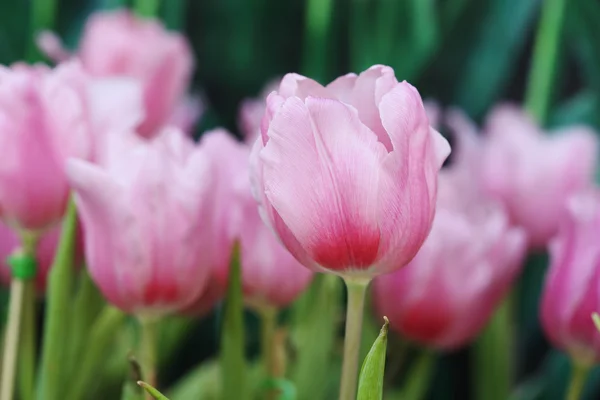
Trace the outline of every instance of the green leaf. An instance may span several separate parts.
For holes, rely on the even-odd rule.
[[[220,398],[219,394],[220,388],[220,374],[219,363],[215,360],[210,360],[197,367],[180,379],[172,389],[168,393],[169,397],[175,399],[191,399],[216,400]]]
[[[229,280],[225,302],[223,324],[221,338],[221,364],[222,393],[224,399],[244,399],[247,393],[245,389],[245,382],[246,366],[244,350],[245,346],[245,331],[243,317],[243,300],[241,278],[241,273],[239,243],[234,248],[230,267]]]
[[[296,355],[291,376],[298,392],[298,400],[325,399],[334,372],[332,356],[340,317],[342,310],[340,301],[343,288],[343,281],[334,275],[316,275],[312,285],[300,300],[294,305],[293,314],[293,329],[291,333],[292,342]]]
[[[159,400],[169,400],[169,399],[153,387],[145,382],[141,381],[138,381],[137,384],[148,392],[154,399]]]
[[[268,378],[262,386],[263,392],[270,392],[272,393],[275,389],[278,393],[277,400],[296,400],[297,396],[297,392],[294,383],[286,379],[278,379]]]
[[[412,365],[405,381],[405,385],[397,398],[399,400],[419,400],[425,397],[432,375],[435,358],[435,354],[428,350],[423,350],[416,362]]]
[[[384,324],[378,336],[366,357],[362,366],[359,379],[357,400],[381,400],[383,396],[383,381],[384,377],[388,330],[389,324],[387,317],[384,317]]]

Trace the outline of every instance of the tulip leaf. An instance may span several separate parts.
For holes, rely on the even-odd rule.
[[[154,399],[159,400],[169,400],[169,399],[153,387],[145,382],[141,381],[138,381],[137,384],[141,387],[146,390],[146,392],[150,394]]]
[[[276,398],[278,400],[296,400],[297,396],[297,392],[294,383],[286,379],[278,379],[268,378],[262,386],[263,391],[267,392],[271,392],[276,391],[278,395]]]
[[[245,376],[246,370],[244,349],[245,345],[245,333],[243,317],[243,306],[239,244],[235,244],[230,265],[229,280],[224,308],[224,313],[221,337],[221,350],[220,359],[221,371],[226,372],[221,374],[222,392],[224,399],[244,399],[247,392],[245,389]]]
[[[327,398],[326,394],[329,388],[330,380],[334,374],[333,359],[332,355],[341,311],[340,302],[343,286],[341,279],[332,275],[317,275],[308,291],[296,303],[293,310],[293,328],[291,337],[296,356],[291,376],[297,390],[299,400],[307,400]],[[314,312],[317,308],[320,312]]]
[[[359,379],[357,400],[381,400],[383,396],[383,382],[384,376],[389,320],[384,316],[384,324],[378,336],[366,357],[362,366]]]

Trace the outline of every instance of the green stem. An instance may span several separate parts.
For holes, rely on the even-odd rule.
[[[361,340],[362,323],[363,319],[365,295],[369,283],[368,279],[356,279],[344,278],[347,289],[347,307],[342,372],[339,400],[354,400],[356,396],[358,367],[359,363],[359,355]]]
[[[75,370],[79,362],[81,355],[84,351],[88,341],[90,332],[95,321],[105,304],[103,299],[96,286],[89,275],[86,269],[80,272],[78,291],[75,296],[74,304],[72,310],[72,318],[71,333],[69,347],[69,371]]]
[[[34,280],[29,280],[25,282],[25,295],[23,314],[20,355],[19,358],[19,389],[20,399],[25,400],[33,400],[35,397],[35,380],[36,358],[36,314],[35,310],[36,302],[36,289]]]
[[[150,318],[144,318],[140,317],[139,321],[141,328],[140,353],[139,357],[141,362],[142,372],[143,379],[151,385],[155,387],[157,386],[157,329],[158,325],[157,320]]]
[[[43,56],[36,44],[36,37],[41,31],[53,29],[55,25],[55,18],[58,0],[33,0],[31,3],[31,36],[29,42],[29,61],[34,62],[41,60]]]
[[[275,335],[277,324],[277,310],[272,307],[265,307],[260,309],[261,325],[261,345],[262,359],[265,370],[269,377],[277,377],[277,367],[275,349]]]
[[[141,17],[148,18],[154,18],[157,16],[160,6],[160,0],[134,0],[134,9],[137,14]],[[167,1],[173,1],[169,0]]]
[[[61,236],[54,262],[49,273],[46,302],[46,320],[44,325],[40,385],[37,395],[38,399],[53,400],[60,398],[62,394],[61,390],[67,386],[66,382],[67,374],[65,370],[68,363],[67,345],[69,341],[71,305],[75,272],[74,267],[74,258],[76,242],[77,220],[77,213],[74,203],[70,202],[66,215],[63,221]]]
[[[302,72],[314,79],[323,81],[327,76],[329,34],[333,1],[331,0],[308,0],[306,8],[306,28],[304,41],[303,64]]]
[[[4,345],[2,375],[2,379],[0,382],[0,400],[13,400],[14,383],[16,372],[16,367],[18,354],[22,312],[25,298],[25,281],[20,279],[12,279],[10,288],[9,313],[7,328]]]
[[[511,315],[511,300],[508,296],[497,310],[488,325],[475,343],[473,355],[475,376],[473,380],[474,399],[504,400],[510,397],[510,390],[512,382],[512,355],[514,333]]]
[[[573,362],[572,373],[567,393],[566,400],[577,400],[581,399],[586,380],[589,372],[589,367],[580,364],[576,362]]]
[[[538,122],[544,124],[548,111],[556,67],[560,41],[560,37],[565,13],[567,0],[544,0],[542,13],[536,37],[532,62],[530,68],[529,79],[525,99],[525,108]]]
[[[73,375],[69,381],[69,392],[65,399],[74,400],[79,400],[85,398],[86,392],[98,373],[100,365],[107,359],[106,355],[109,350],[109,346],[119,331],[125,319],[125,315],[117,309],[107,306],[98,317],[92,328],[87,346],[86,351],[80,354],[80,361],[77,368],[73,371]],[[125,359],[125,354],[122,358]]]

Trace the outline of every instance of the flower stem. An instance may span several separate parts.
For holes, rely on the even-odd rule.
[[[534,52],[530,70],[527,89],[525,99],[525,108],[540,124],[545,122],[548,111],[556,67],[560,41],[560,36],[563,24],[567,0],[544,0],[541,18],[539,25],[535,41]]]
[[[150,318],[144,318],[140,317],[139,320],[141,328],[140,353],[140,358],[142,369],[142,373],[143,379],[153,387],[157,387],[157,329],[158,325],[157,320]]]
[[[574,361],[573,364],[571,377],[567,393],[566,400],[579,400],[582,396],[583,391],[588,373],[589,372],[589,368]]]
[[[261,325],[261,346],[262,358],[265,370],[269,377],[277,377],[278,373],[277,368],[275,346],[275,337],[277,322],[277,311],[275,308],[266,306],[260,309]]]
[[[12,279],[10,289],[9,310],[9,314],[5,339],[3,358],[2,377],[0,384],[0,400],[12,400],[13,396],[14,383],[16,372],[16,366],[18,354],[21,323],[22,312],[25,298],[26,284],[24,280],[18,279]]]
[[[344,349],[340,394],[339,400],[354,400],[356,396],[360,345],[361,341],[361,334],[366,290],[369,283],[368,279],[358,279],[344,278],[348,293]]]
[[[34,280],[26,280],[25,286],[22,327],[20,356],[19,357],[19,389],[20,399],[25,400],[33,400],[34,398],[36,359],[36,312],[35,308],[36,304],[36,289]]]

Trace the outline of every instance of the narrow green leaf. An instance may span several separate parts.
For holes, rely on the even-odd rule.
[[[405,382],[405,386],[402,388],[401,395],[396,398],[399,400],[420,400],[424,398],[427,393],[432,375],[435,358],[435,354],[428,350],[423,350],[416,361],[411,367]]]
[[[167,393],[170,398],[177,399],[191,399],[216,400],[220,398],[219,394],[220,388],[220,374],[219,363],[215,360],[210,360],[195,368],[178,381]]]
[[[159,400],[169,400],[169,399],[153,387],[145,382],[141,381],[137,381],[138,385],[146,390],[154,399]]]
[[[297,392],[294,383],[286,379],[276,379],[270,378],[265,381],[262,387],[263,392],[272,393],[275,389],[278,393],[277,400],[296,400],[297,396]]]
[[[365,359],[361,369],[358,388],[357,400],[381,400],[383,396],[383,384],[385,365],[389,320],[384,316],[384,324],[370,351]]]
[[[222,384],[222,393],[224,399],[244,399],[247,393],[245,389],[245,379],[246,367],[244,350],[245,344],[245,333],[243,317],[243,300],[241,280],[241,269],[239,255],[239,245],[235,245],[230,266],[229,280],[225,302],[223,324],[221,338],[221,370],[227,372],[221,374]]]
[[[343,283],[341,279],[332,275],[318,275],[309,289],[301,299],[294,305],[293,314],[293,326],[291,337],[296,356],[291,376],[298,392],[298,400],[309,400],[326,398],[327,394],[334,372],[339,373],[333,366],[333,351],[342,310],[340,301],[343,288]],[[337,387],[339,377],[334,380]],[[319,312],[313,312],[318,308]]]

